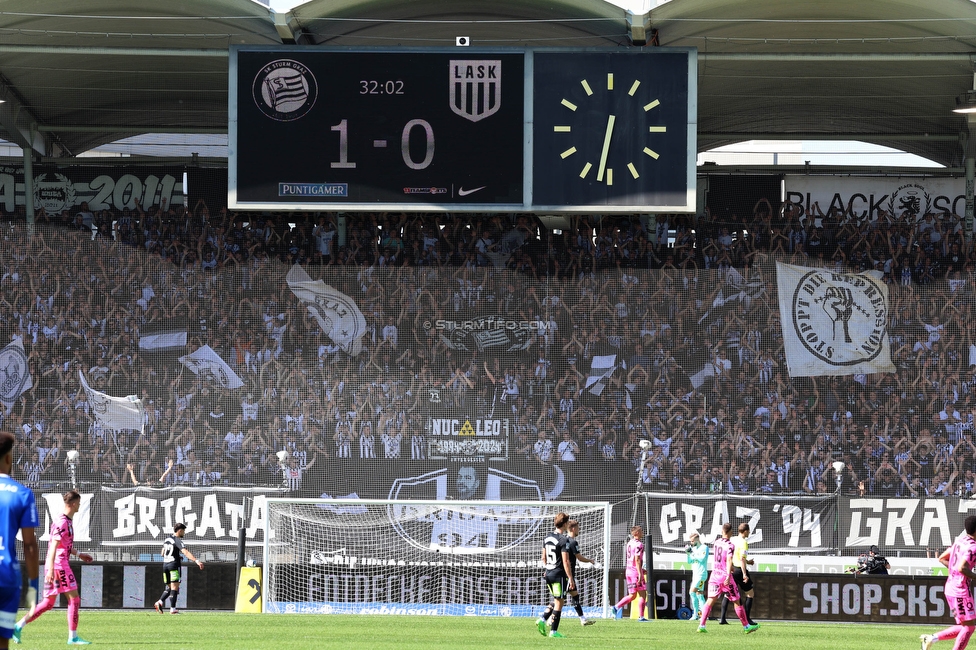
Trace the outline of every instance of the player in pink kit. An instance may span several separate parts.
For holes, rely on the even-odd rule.
[[[758,624],[750,625],[746,616],[745,610],[740,603],[740,597],[738,587],[732,576],[734,546],[731,540],[733,529],[732,523],[725,523],[722,527],[722,538],[715,541],[713,545],[713,553],[714,561],[713,570],[708,585],[708,598],[703,608],[698,633],[707,633],[706,625],[710,612],[715,601],[723,595],[733,604],[735,613],[743,625],[745,633],[751,633],[759,628]]]
[[[24,627],[55,606],[59,594],[64,593],[68,600],[68,622],[69,632],[68,645],[89,645],[89,642],[79,637],[77,633],[80,605],[80,598],[76,579],[69,565],[70,558],[74,556],[85,562],[91,562],[93,558],[89,555],[75,551],[73,547],[74,535],[72,518],[79,510],[81,503],[81,496],[76,490],[70,490],[63,495],[65,507],[63,515],[52,524],[45,566],[45,571],[43,599],[22,619],[15,626],[13,637],[16,643],[20,643],[21,633]]]
[[[976,580],[976,573],[972,570],[976,562],[976,514],[966,518],[964,524],[965,532],[959,535],[951,547],[941,554],[938,560],[949,569],[944,592],[951,613],[955,618],[957,625],[943,630],[933,635],[921,635],[921,650],[929,650],[935,642],[955,638],[953,650],[962,650],[966,647],[976,628],[976,608],[973,597],[971,580]]]
[[[638,609],[639,622],[648,621],[644,614],[646,603],[646,571],[644,566],[645,558],[645,550],[643,540],[643,532],[641,526],[634,526],[631,530],[631,538],[626,545],[626,570],[625,577],[628,593],[612,609],[613,617],[621,618],[623,607],[636,599],[636,605]]]

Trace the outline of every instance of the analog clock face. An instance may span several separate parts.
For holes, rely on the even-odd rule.
[[[555,206],[578,205],[608,206],[683,205],[687,197],[688,68],[686,56],[655,53],[586,52],[569,57],[561,52],[535,54],[534,131],[534,204]]]

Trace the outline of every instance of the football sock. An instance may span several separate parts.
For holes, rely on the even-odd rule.
[[[553,611],[552,617],[551,630],[555,633],[558,629],[561,616],[561,611]]]
[[[707,602],[703,605],[701,613],[700,626],[704,627],[709,617],[712,607],[712,605]]]
[[[571,603],[579,617],[584,618],[583,609],[578,595],[571,595]]]
[[[942,641],[942,640],[946,640],[956,638],[961,631],[964,626],[957,625],[945,629],[933,635],[935,639]]]
[[[635,596],[634,594],[628,594],[619,601],[615,606],[618,609],[620,609],[634,600]]]
[[[734,605],[734,609],[737,616],[744,627],[748,626],[749,622],[747,618],[745,609],[742,605],[738,603]]]
[[[746,617],[750,624],[754,623],[751,616],[751,611],[754,599],[755,598],[749,597],[744,598],[744,605]]]
[[[693,607],[695,612],[701,612],[704,606],[705,598],[702,594],[693,591],[692,595],[692,599]]]
[[[31,613],[22,620],[21,627],[35,620],[44,613],[50,610],[55,606],[57,598],[56,596],[50,596],[38,603],[33,612]]]
[[[177,602],[179,594],[179,590],[171,590],[170,599],[170,605],[171,609],[176,609],[177,606]]]
[[[541,615],[542,619],[547,621],[553,613],[553,608],[550,604],[544,611]]]
[[[639,618],[643,618],[646,616],[645,611],[646,604],[647,602],[645,598],[638,596],[637,600],[638,616]]]
[[[160,597],[159,596],[158,602],[163,603],[161,604],[165,605],[167,599],[170,595],[170,588],[167,586]]]
[[[73,638],[77,636],[77,631],[79,619],[80,605],[80,597],[68,598],[68,607],[67,614],[69,634],[69,638]]]
[[[953,649],[956,650],[962,650],[966,647],[976,628],[972,626],[960,626],[962,629],[957,636]]]

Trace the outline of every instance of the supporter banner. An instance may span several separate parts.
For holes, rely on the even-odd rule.
[[[464,462],[474,460],[507,461],[509,457],[509,441],[510,423],[508,418],[430,418],[428,422],[428,441],[429,447],[428,458],[432,460],[447,460]]]
[[[246,520],[246,537],[249,542],[262,542],[266,520],[266,500],[268,496],[283,496],[283,490],[276,488],[173,488],[157,489],[141,487],[133,488],[116,488],[102,487],[98,497],[101,525],[101,544],[108,546],[140,546],[159,543],[172,531],[175,524],[181,522],[187,525],[186,538],[188,544],[198,543],[217,546],[237,545],[238,532]]]
[[[848,498],[841,498],[841,530],[843,546],[862,551],[872,545],[877,545],[886,553],[901,549],[930,549],[939,552],[947,548],[963,529],[965,517],[976,513],[976,500],[953,497],[921,498]]]
[[[648,520],[655,551],[672,550],[683,550],[685,533],[694,530],[699,531],[703,541],[711,541],[721,534],[722,523],[749,524],[751,532],[748,542],[751,550],[757,553],[774,553],[804,551],[819,552],[836,549],[836,541],[833,534],[836,502],[835,497],[782,497],[751,495],[723,495],[706,496],[657,493],[645,495],[648,507]]]
[[[881,280],[882,272],[841,273],[820,269],[795,266],[777,262],[776,267],[782,330],[787,364],[790,376],[810,376],[866,374],[896,371],[891,361],[887,330],[888,312],[888,286]]]
[[[785,207],[799,208],[801,216],[815,216],[821,212],[825,215],[832,210],[838,213],[850,213],[857,218],[877,219],[881,210],[899,217],[906,211],[914,215],[930,212],[947,216],[953,214],[961,216],[965,213],[965,178],[843,177],[787,176],[785,182],[786,196]]]
[[[94,211],[110,209],[119,211],[124,208],[133,209],[137,200],[143,208],[163,205],[184,205],[183,169],[176,167],[140,167],[127,165],[123,167],[115,166],[33,166],[34,209],[42,208],[50,214],[67,210],[72,211],[84,202]],[[14,212],[17,206],[25,206],[25,181],[23,165],[0,166],[0,209],[6,212]]]
[[[759,620],[782,620],[890,623],[895,617],[899,623],[939,625],[953,623],[943,594],[945,577],[878,576],[841,574],[803,575],[755,571],[750,573],[756,585],[756,595],[752,615]],[[690,572],[655,571],[650,587],[654,594],[659,618],[687,618],[690,614],[688,595]]]

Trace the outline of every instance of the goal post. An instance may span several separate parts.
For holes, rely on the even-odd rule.
[[[608,617],[611,505],[603,502],[525,502],[268,498],[264,553],[263,612],[274,613],[415,614],[425,615],[537,616],[551,599],[546,588],[541,560],[543,539],[552,531],[554,516],[561,511],[580,522],[579,545],[582,556],[595,560],[594,564],[577,563],[576,580],[586,617]],[[567,603],[563,616],[576,616],[574,609]]]

